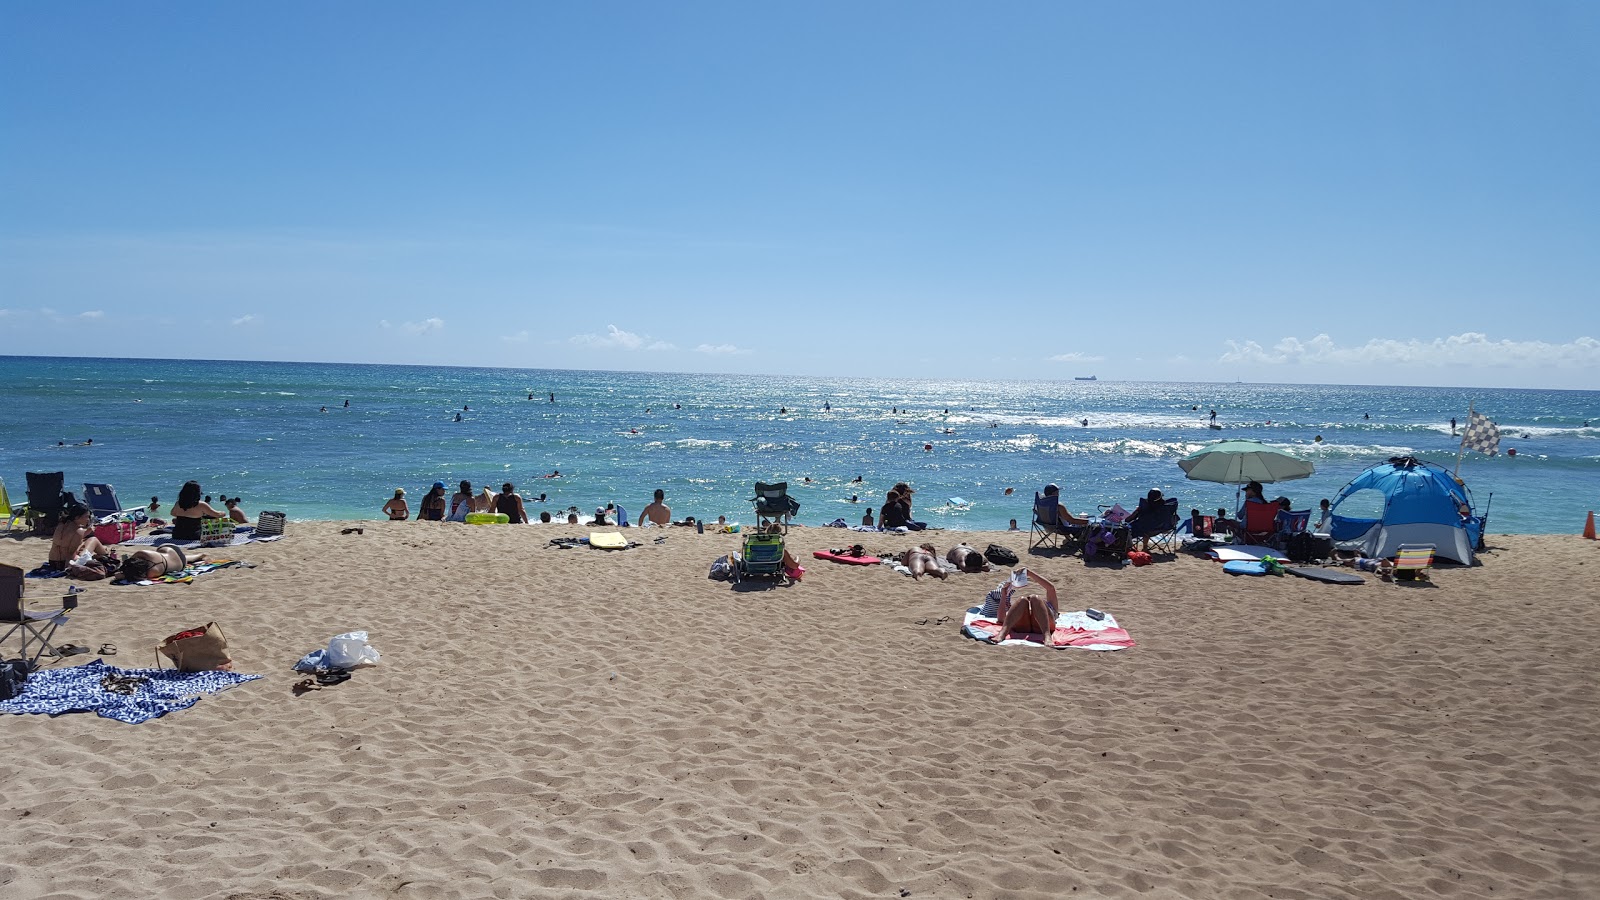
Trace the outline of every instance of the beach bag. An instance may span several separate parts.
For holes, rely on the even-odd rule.
[[[1140,567],[1150,565],[1153,561],[1151,554],[1144,551],[1130,551],[1127,555],[1127,560],[1136,567]]]
[[[220,626],[213,621],[203,626],[179,632],[164,639],[156,649],[173,662],[175,668],[184,672],[197,672],[214,670],[231,663],[231,657],[226,653],[227,641]]]
[[[997,544],[989,544],[984,553],[984,557],[991,563],[998,566],[1013,566],[1017,564],[1019,559],[1015,553],[1009,549]]]
[[[201,531],[199,541],[201,546],[210,547],[226,546],[232,543],[234,532],[234,524],[231,519],[223,518],[207,518],[202,520]]]
[[[258,516],[258,520],[255,531],[258,536],[265,536],[282,535],[285,529],[286,519],[286,513],[279,511],[263,511]]]
[[[712,580],[724,581],[729,580],[732,576],[732,565],[728,556],[721,556],[711,565],[708,577]]]
[[[1285,545],[1285,551],[1289,560],[1296,562],[1308,562],[1319,557],[1314,555],[1315,536],[1308,532],[1298,532],[1288,536]]]
[[[26,659],[20,659],[13,660],[0,660],[0,701],[11,700],[22,694],[29,674],[30,664]]]
[[[108,546],[133,539],[136,533],[136,525],[130,521],[114,521],[97,524],[93,528],[95,537],[103,544]]]

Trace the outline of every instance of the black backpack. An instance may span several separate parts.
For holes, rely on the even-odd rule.
[[[984,557],[991,563],[998,566],[1013,566],[1017,564],[1019,559],[1015,553],[1009,549],[996,544],[990,544],[984,552]]]
[[[0,660],[0,700],[10,700],[21,694],[24,690],[25,684],[32,666],[27,660],[19,658],[15,660]]]
[[[1285,546],[1285,553],[1292,562],[1308,562],[1316,558],[1315,538],[1313,534],[1306,532],[1297,532],[1288,536]]]

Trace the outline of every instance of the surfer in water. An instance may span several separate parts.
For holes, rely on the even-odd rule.
[[[1215,409],[1211,409],[1209,417],[1210,424],[1215,424],[1217,417],[1217,413]]]

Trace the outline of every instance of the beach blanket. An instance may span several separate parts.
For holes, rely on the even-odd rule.
[[[1102,620],[1091,619],[1084,611],[1059,613],[1055,625],[1055,629],[1048,644],[1037,634],[1009,638],[999,646],[1047,646],[1053,649],[1073,648],[1100,651],[1112,651],[1134,647],[1135,643],[1127,631],[1119,626],[1111,613],[1105,613]],[[982,615],[982,607],[973,607],[966,611],[962,633],[975,640],[984,641],[1000,633],[1001,623]]]
[[[112,581],[112,585],[126,585],[130,584],[145,585],[150,585],[158,583],[173,584],[178,583],[192,583],[195,577],[218,569],[242,565],[241,561],[233,560],[213,560],[190,566],[180,571],[166,574],[155,578],[135,582],[123,580]]]
[[[202,544],[198,541],[177,541],[164,534],[154,534],[141,536],[120,542],[119,546],[143,546],[152,547],[170,544],[186,549],[202,549]],[[259,542],[272,542],[282,539],[283,534],[265,535],[258,535],[252,527],[240,525],[227,546],[236,546]]]
[[[37,670],[30,675],[21,694],[15,698],[0,702],[0,713],[60,715],[64,713],[93,711],[99,716],[133,724],[138,724],[193,705],[206,693],[215,693],[263,676],[221,671],[185,673],[174,670],[126,669],[105,665],[101,659],[82,665]]]

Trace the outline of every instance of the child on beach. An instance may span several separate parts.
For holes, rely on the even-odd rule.
[[[247,516],[239,507],[241,498],[237,497],[229,498],[224,496],[223,501],[230,520],[238,524],[249,524],[249,520]]]

